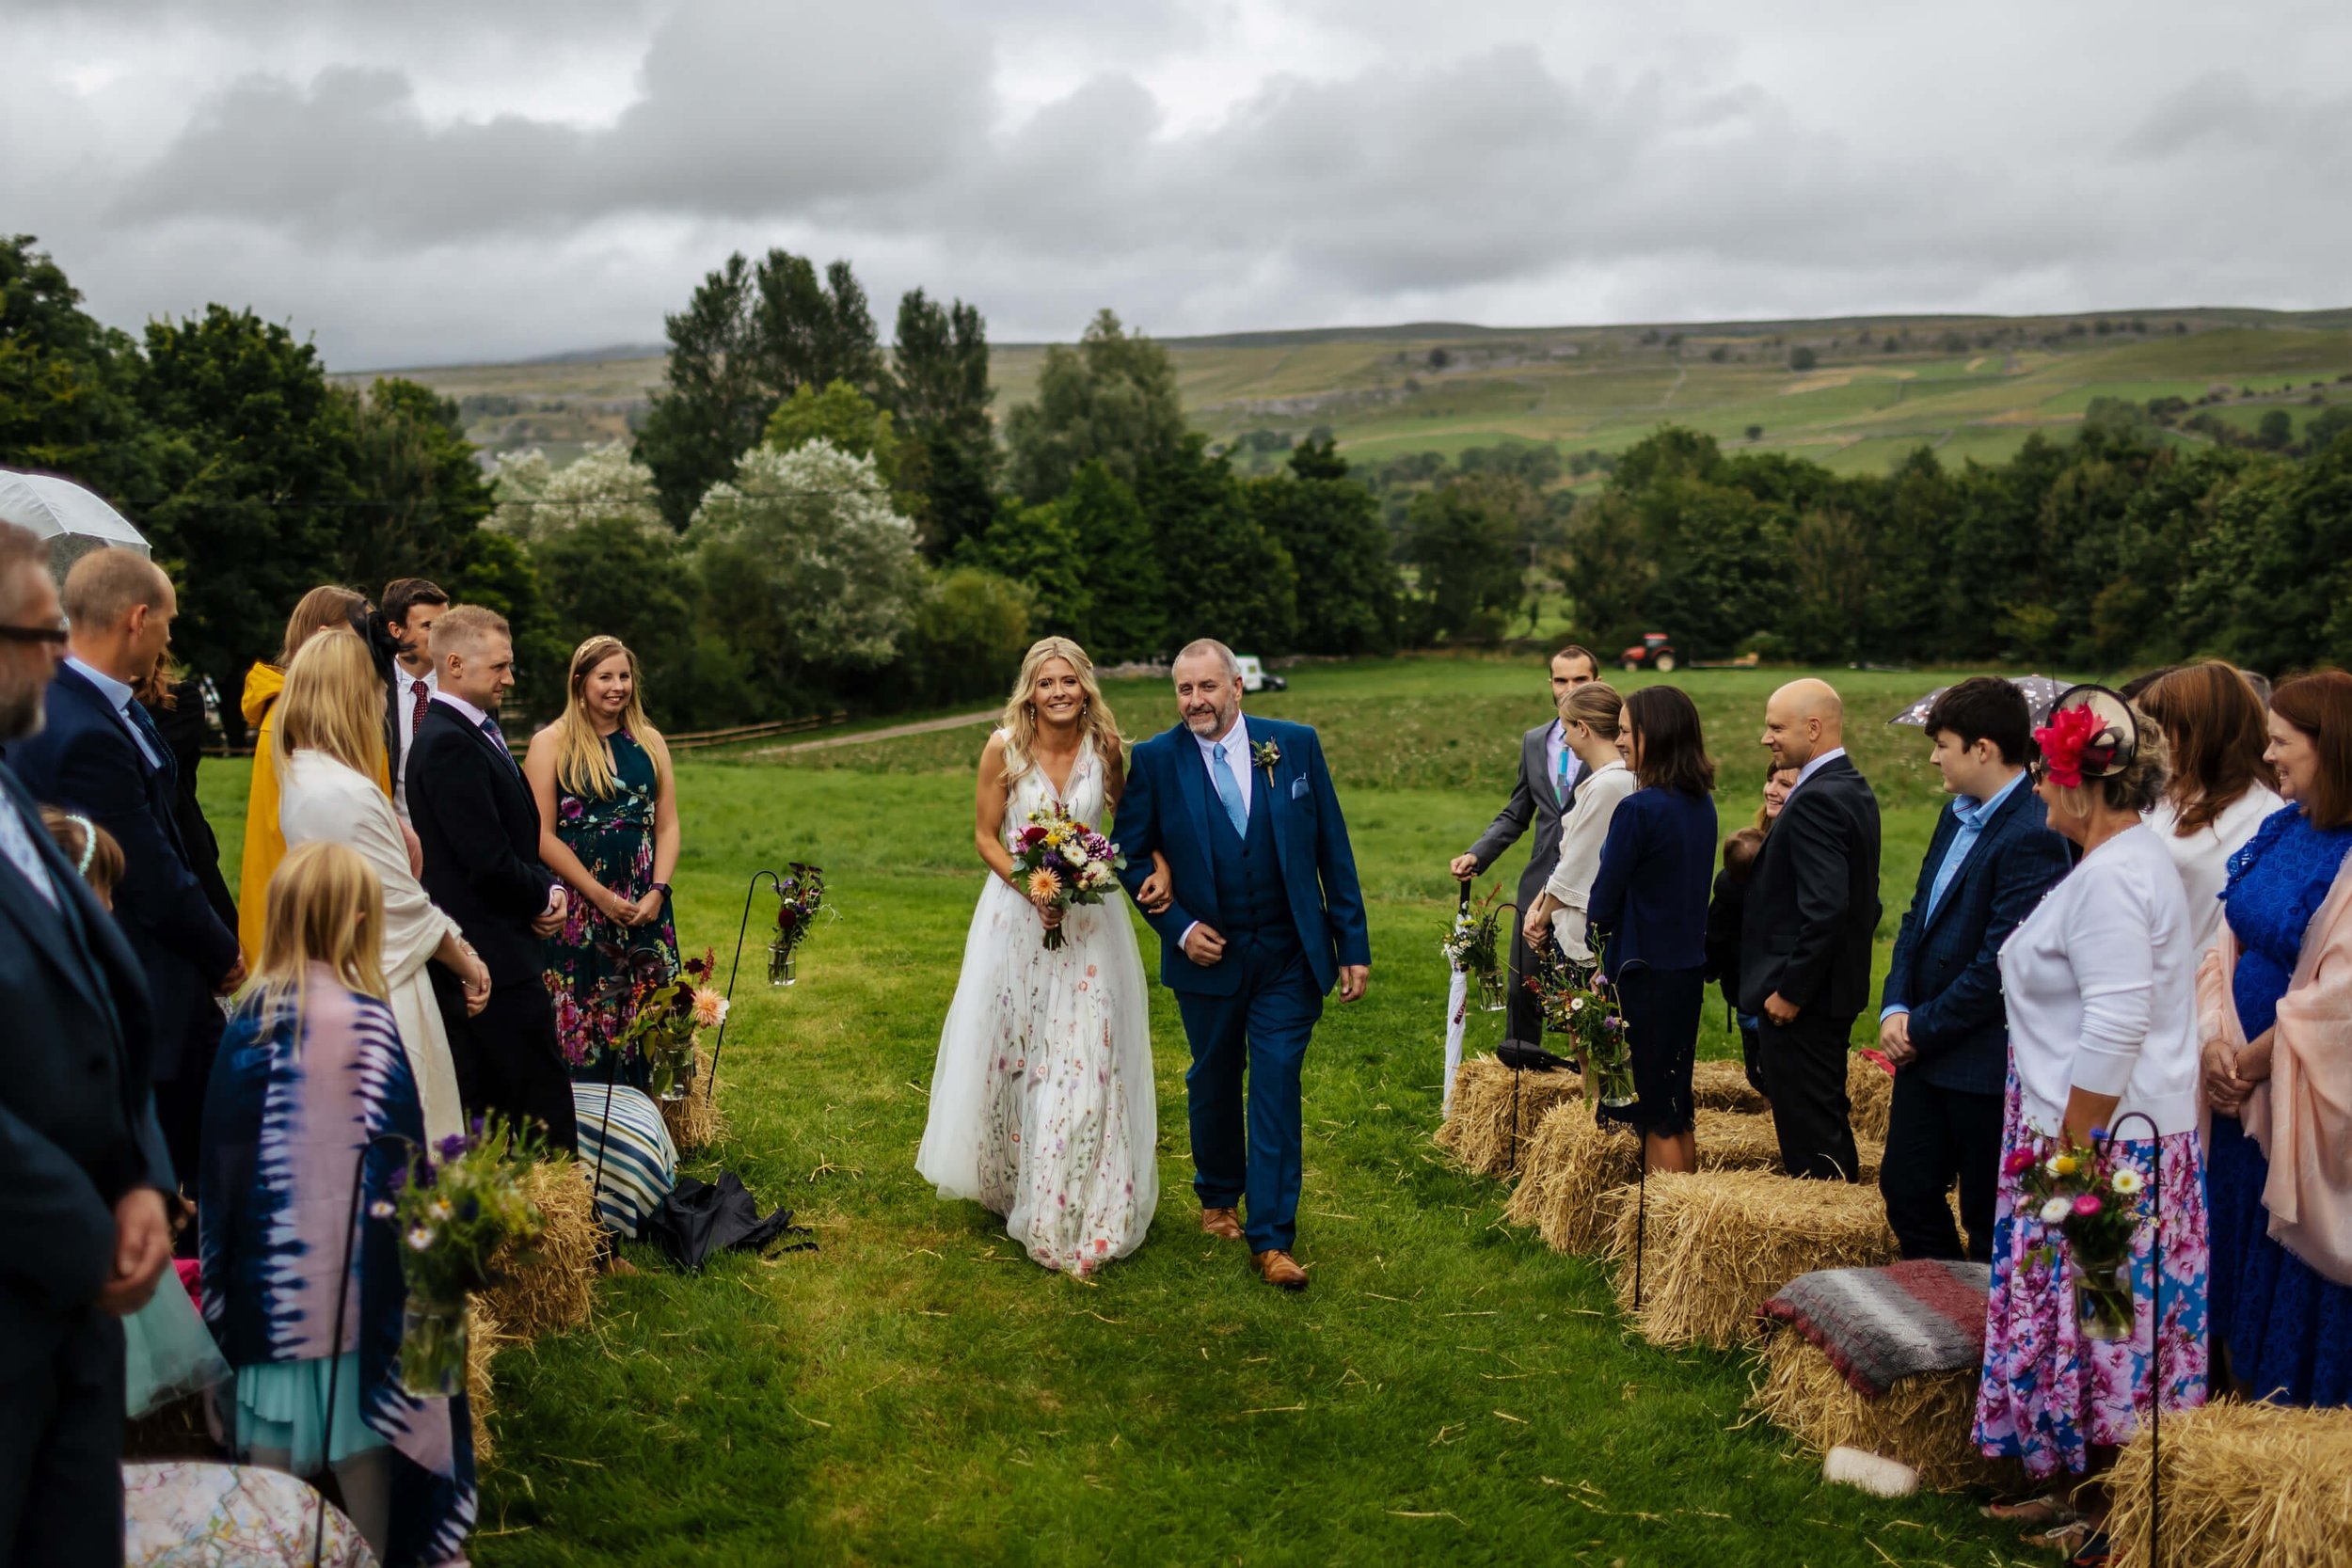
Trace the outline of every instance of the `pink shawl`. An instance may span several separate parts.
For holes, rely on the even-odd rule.
[[[2278,1005],[2269,1080],[2257,1085],[2240,1111],[2244,1124],[2271,1162],[2263,1199],[2269,1214],[2268,1234],[2323,1275],[2340,1284],[2352,1284],[2352,856],[2348,856],[2306,932],[2289,989]],[[2219,1039],[2235,1052],[2248,1041],[2233,1002],[2231,980],[2239,954],[2238,942],[2226,923],[2200,966],[2198,985],[2200,1040]]]

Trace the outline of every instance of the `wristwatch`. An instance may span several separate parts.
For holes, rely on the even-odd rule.
[[[658,892],[666,898],[672,895],[672,888],[669,882],[654,882],[650,891]]]

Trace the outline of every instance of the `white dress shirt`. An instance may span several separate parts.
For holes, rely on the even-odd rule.
[[[1622,759],[1611,759],[1596,768],[1582,785],[1562,826],[1559,860],[1543,891],[1562,905],[1552,915],[1553,932],[1565,954],[1581,962],[1592,957],[1587,940],[1589,896],[1615,809],[1639,786],[1635,775]]]
[[[151,768],[160,770],[165,767],[165,760],[147,738],[144,726],[130,716],[129,707],[134,698],[134,688],[71,655],[64,662],[99,689],[111,704]]]
[[[2191,943],[2191,922],[2180,879],[2162,841],[2145,823],[2131,826],[2086,855],[2004,942],[1999,959],[2011,1051],[2026,1121],[2039,1133],[2058,1133],[2073,1088],[2122,1099],[2108,1127],[2128,1111],[2145,1112],[2160,1136],[2194,1130],[2199,1122],[2199,1052],[2195,1030],[2195,972],[2201,956]]]
[[[1789,795],[1793,796],[1812,776],[1833,760],[1847,756],[1847,751],[1841,746],[1818,754],[1801,768],[1797,778],[1790,786]]]
[[[407,822],[409,816],[405,796],[405,766],[411,750],[421,705],[414,689],[419,677],[413,676],[404,667],[394,664],[397,705],[398,755],[392,760],[393,803],[402,821]],[[424,701],[428,702],[437,689],[437,671],[429,671],[421,679],[425,688]]]
[[[1253,764],[1249,750],[1246,717],[1237,712],[1233,725],[1220,740],[1212,741],[1194,735],[1204,764],[1214,774],[1220,767],[1216,753],[1221,746],[1230,764],[1231,778],[1237,784],[1242,814],[1246,821],[1251,803],[1251,772]]]

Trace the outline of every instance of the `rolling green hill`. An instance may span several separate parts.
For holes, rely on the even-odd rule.
[[[2060,431],[2079,421],[2094,398],[2204,400],[2221,419],[2251,427],[2270,407],[2288,407],[2297,427],[2325,402],[2352,402],[2352,309],[2299,313],[2209,309],[2032,318],[1920,316],[1771,323],[1508,329],[1444,323],[1167,340],[1186,406],[1199,428],[1224,439],[1259,430],[1295,436],[1327,426],[1359,461],[1515,441],[1554,444],[1564,455],[1619,451],[1664,421],[1689,424],[1731,446],[1789,451],[1844,470],[1878,470],[1922,443],[1947,459],[2007,457],[2035,430]],[[562,462],[589,443],[621,437],[662,372],[659,356],[621,351],[528,363],[437,368],[403,372],[463,402],[470,436],[488,451],[537,445]],[[999,415],[1032,396],[1044,345],[1002,344],[993,356]]]

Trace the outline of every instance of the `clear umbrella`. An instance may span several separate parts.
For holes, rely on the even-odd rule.
[[[2058,697],[2074,684],[2038,674],[2011,677],[2011,681],[2026,697],[2033,722],[2037,726],[2043,724]],[[1939,688],[1917,700],[1888,721],[1890,725],[1924,726],[1929,712],[1934,703],[1948,688]]]
[[[95,549],[118,546],[149,556],[151,548],[143,535],[108,502],[80,484],[53,475],[0,468],[0,519],[27,529],[37,536],[49,540],[52,573],[61,581],[75,559]]]

